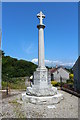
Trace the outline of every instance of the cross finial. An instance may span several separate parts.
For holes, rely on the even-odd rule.
[[[40,24],[43,24],[42,19],[46,17],[45,16],[42,12],[41,10],[39,14],[37,14],[37,16],[40,20]]]

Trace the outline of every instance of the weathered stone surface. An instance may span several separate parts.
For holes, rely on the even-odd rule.
[[[44,88],[39,88],[35,86],[31,87],[28,87],[26,93],[27,95],[31,95],[32,97],[32,95],[39,96],[52,96],[56,94],[57,94],[57,88],[49,86],[48,87],[43,89]]]
[[[51,84],[51,80],[50,71],[49,73],[46,69],[45,71],[43,70],[44,71],[41,70],[39,71],[35,71],[34,74],[34,85],[38,85],[38,87],[43,88],[47,88],[49,84],[50,85]]]
[[[30,102],[36,104],[54,104],[58,103],[63,99],[63,95],[59,93],[55,94],[57,95],[50,96],[46,96],[42,97],[32,96],[26,95],[26,93],[23,93],[22,96],[22,100],[26,102]]]
[[[26,94],[29,95],[42,96],[49,96],[57,94],[57,88],[53,87],[52,87],[51,83],[51,79],[50,72],[47,71],[47,69],[42,70],[40,69],[36,69],[38,70],[34,72],[34,85],[33,83],[32,87],[27,87]]]

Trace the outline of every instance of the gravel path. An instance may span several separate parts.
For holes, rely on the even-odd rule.
[[[0,115],[1,116],[4,118],[4,117],[7,118],[78,118],[78,98],[73,95],[70,94],[60,90],[59,92],[63,94],[64,98],[60,103],[52,105],[37,105],[29,103],[23,103],[22,99],[21,98],[21,94],[24,92],[22,91],[23,92],[19,91],[14,91],[12,92],[16,95],[6,98],[5,97],[2,101],[2,113]],[[1,103],[0,101],[0,105],[1,107]]]

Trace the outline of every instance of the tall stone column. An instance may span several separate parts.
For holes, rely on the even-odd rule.
[[[43,20],[44,17],[45,19],[45,15],[40,11],[39,15],[38,13],[37,15],[38,19],[39,17],[40,23],[41,24],[37,25],[38,31],[39,29],[38,34],[38,68],[42,69],[45,68],[44,55],[44,31],[45,25],[44,25],[42,20]]]
[[[51,77],[50,73],[45,66],[44,59],[44,31],[45,25],[44,25],[42,20],[44,20],[42,19],[46,17],[45,16],[41,11],[38,15],[37,13],[37,17],[41,20],[40,21],[39,25],[37,25],[38,31],[39,29],[38,33],[39,31],[38,46],[38,67],[34,73],[33,77],[34,85],[33,83],[31,87],[27,87],[26,94],[22,94],[22,98],[25,102],[25,100],[28,102],[38,104],[52,104],[60,102],[60,101],[62,98],[62,94],[60,94],[57,92],[57,88],[53,87],[52,88],[51,81]]]
[[[53,95],[55,93],[56,89],[54,89],[54,91],[53,91],[53,90],[51,83],[51,77],[50,73],[45,66],[44,57],[44,31],[45,25],[44,25],[42,20],[43,20],[44,17],[45,19],[45,15],[40,11],[39,15],[38,13],[37,16],[38,17],[40,21],[39,25],[37,25],[38,31],[38,67],[34,73],[33,77],[34,85],[33,83],[32,88],[30,87],[31,88],[27,88],[27,92],[25,93],[37,96],[42,96]]]

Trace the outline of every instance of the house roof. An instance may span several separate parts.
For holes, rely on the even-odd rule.
[[[56,72],[57,70],[61,68],[65,70],[65,71],[69,73],[69,71],[68,71],[64,68],[62,66],[58,66],[60,67],[50,69],[49,71],[52,73]]]
[[[73,66],[73,68],[74,70],[77,65],[79,68],[80,64],[80,55]]]
[[[55,73],[53,72],[57,71],[57,68],[53,68],[49,70],[51,73]]]

